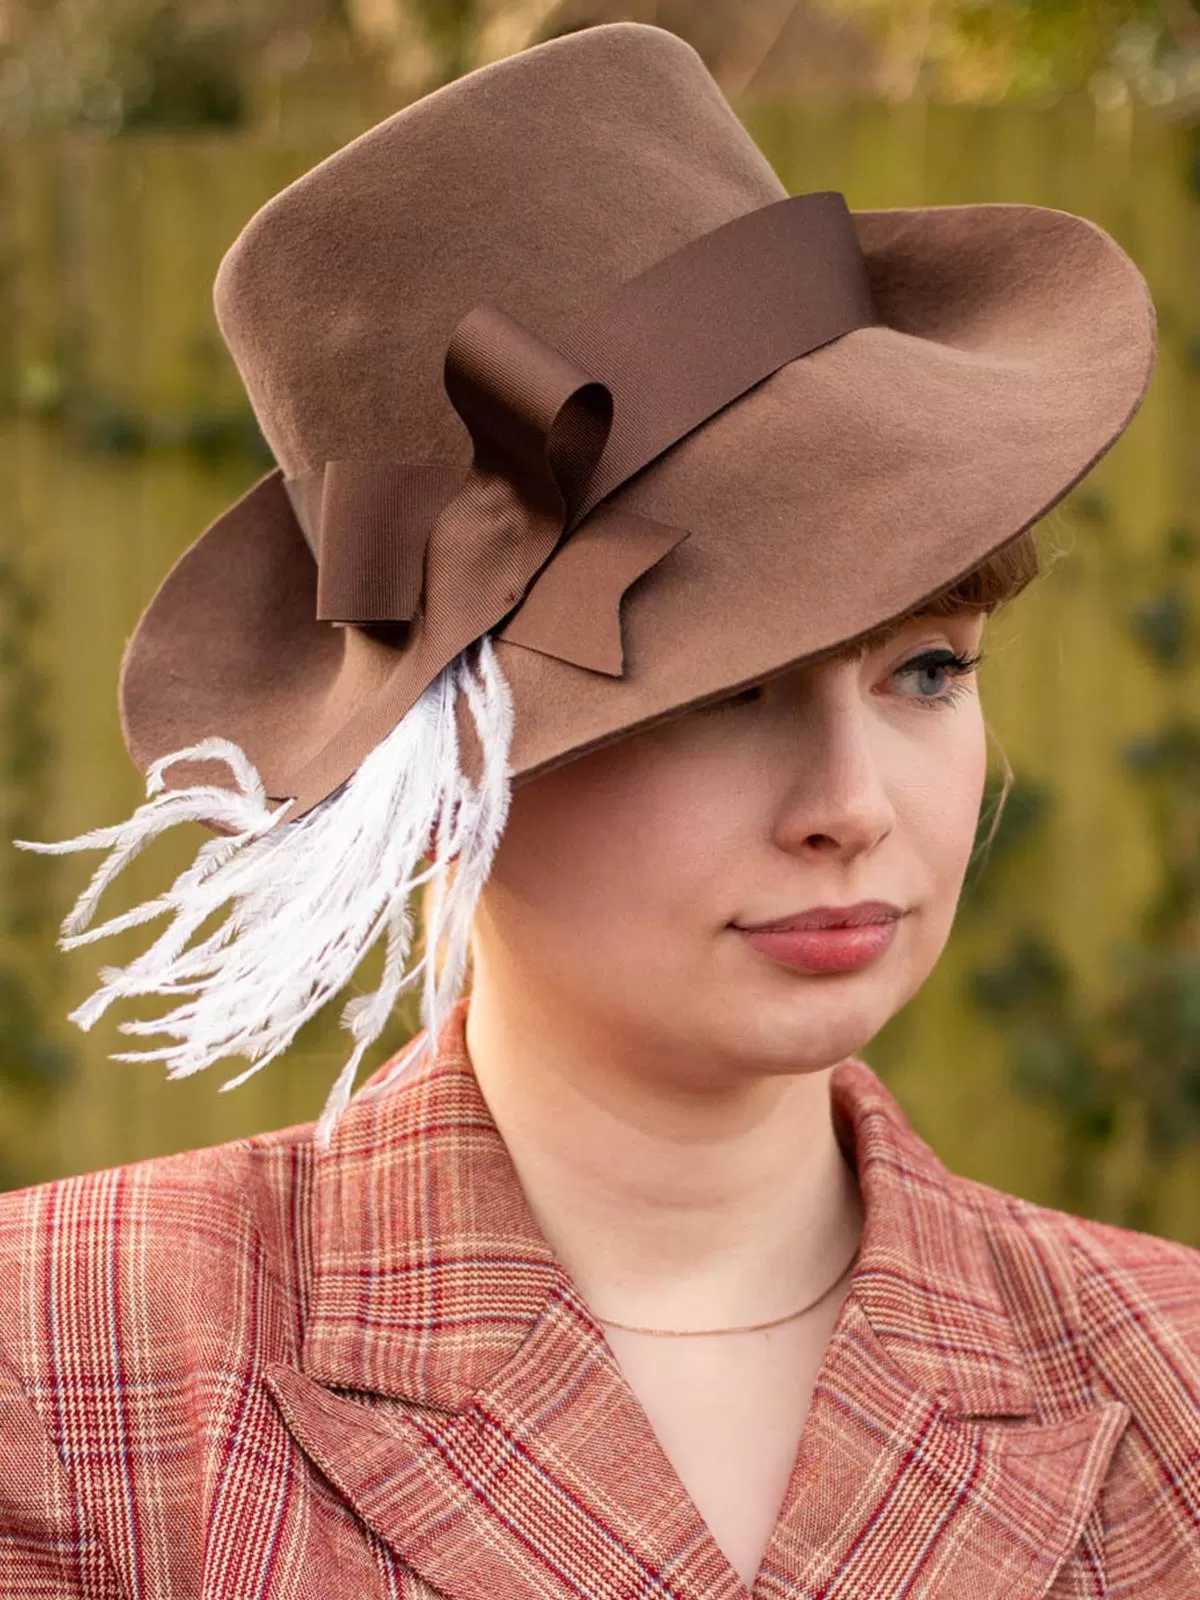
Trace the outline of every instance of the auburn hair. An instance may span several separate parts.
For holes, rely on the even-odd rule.
[[[1040,573],[1041,565],[1033,530],[1028,529],[965,574],[900,616],[891,619],[832,655],[837,656],[862,656],[887,640],[915,616],[946,616],[969,612],[989,614],[1018,595]]]

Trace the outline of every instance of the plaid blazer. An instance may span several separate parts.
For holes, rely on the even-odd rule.
[[[746,1593],[672,1469],[590,1312],[538,1229],[469,1065],[458,1003],[435,1064],[401,1076],[383,1069],[355,1098],[328,1151],[315,1150],[309,1126],[40,1186],[0,1198],[0,1594],[3,1600],[398,1600],[745,1600]],[[754,1589],[755,1600],[1035,1600],[1125,1595],[1190,1600],[1200,1595],[1200,1253],[1052,1212],[948,1174],[864,1063],[850,1059],[833,1074],[834,1102],[852,1143],[867,1214],[860,1259],[823,1364],[781,1512]]]

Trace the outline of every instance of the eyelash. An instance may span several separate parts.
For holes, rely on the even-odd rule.
[[[938,668],[951,674],[953,679],[964,679],[983,659],[983,652],[968,656],[944,648],[921,653],[896,669],[896,675],[913,673],[924,668]],[[908,697],[923,708],[939,708],[952,704],[968,692],[966,684],[962,682],[952,682],[944,694],[933,697],[918,696]]]
[[[911,675],[925,668],[938,668],[950,674],[953,679],[962,679],[972,672],[984,658],[983,651],[972,655],[964,655],[946,648],[924,651],[898,667],[892,675]],[[952,682],[945,692],[935,697],[903,696],[924,709],[943,708],[957,701],[968,692],[966,683]],[[718,710],[752,702],[761,697],[761,685],[753,685],[739,693],[711,705],[708,709]]]

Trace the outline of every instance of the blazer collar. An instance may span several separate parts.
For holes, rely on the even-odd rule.
[[[478,1085],[465,1047],[466,999],[458,1002],[442,1030],[436,1060],[405,1071],[417,1040],[354,1098],[329,1148],[318,1156],[314,1201],[314,1285],[302,1356],[304,1371],[331,1386],[394,1396],[450,1411],[457,1409],[511,1358],[554,1295],[575,1298],[576,1290],[541,1233]],[[898,1105],[864,1062],[851,1058],[832,1075],[833,1113],[844,1150],[857,1169],[866,1219],[851,1290],[883,1349],[908,1379],[957,1415],[1032,1415],[1033,1397],[1020,1346],[998,1285],[983,1219],[969,1198],[970,1186],[951,1176],[909,1126]]]
[[[899,1106],[865,1062],[852,1058],[840,1064],[832,1076],[832,1109],[841,1146],[856,1170],[864,1207],[864,1230],[851,1289],[881,1348],[909,1380],[956,1416],[1032,1416],[1035,1402],[1019,1339],[997,1279],[987,1225],[970,1184],[951,1175],[909,1125]]]
[[[313,1204],[314,1274],[301,1360],[304,1371],[323,1384],[407,1399],[434,1408],[455,1410],[511,1358],[565,1276],[531,1212],[505,1145],[479,1088],[465,1047],[466,999],[457,1003],[440,1033],[436,1055],[413,1070],[408,1065],[422,1035],[376,1074],[352,1100],[328,1147],[317,1156]]]
[[[315,1185],[315,1287],[300,1365],[269,1364],[263,1378],[295,1440],[361,1519],[405,1565],[457,1600],[747,1600],[747,1594],[673,1470],[590,1310],[540,1234],[470,1067],[461,1001],[441,1034],[436,1062],[383,1074],[357,1096],[320,1163]],[[1075,1564],[1055,1593],[1104,1593],[1097,1497],[1129,1412],[1119,1403],[1092,1404],[1083,1384],[1035,1385],[1030,1375],[1052,1350],[1074,1358],[1075,1336],[1058,1324],[1070,1294],[1045,1294],[1045,1270],[1017,1248],[993,1248],[980,1192],[946,1173],[863,1062],[849,1060],[832,1075],[835,1123],[858,1170],[867,1215],[860,1257],[821,1369],[779,1517],[753,1589],[754,1600],[818,1593],[846,1600],[891,1593],[917,1600],[967,1592],[976,1600],[1039,1600]],[[1015,1282],[1028,1280],[1051,1321],[1012,1315]]]

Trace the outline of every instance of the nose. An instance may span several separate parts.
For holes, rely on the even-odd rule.
[[[848,862],[875,849],[894,827],[896,815],[884,765],[884,739],[851,668],[811,674],[807,686],[796,696],[791,715],[780,725],[787,741],[786,753],[781,752],[780,771],[785,774],[785,787],[778,806],[773,829],[775,844],[790,853],[819,852]]]

